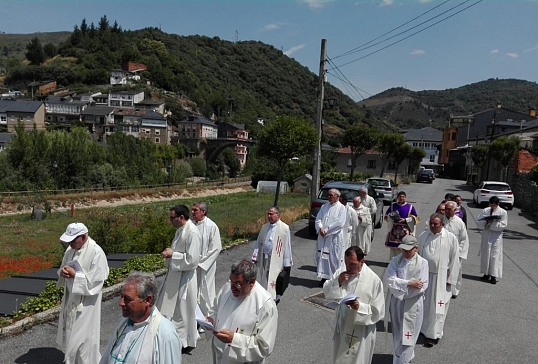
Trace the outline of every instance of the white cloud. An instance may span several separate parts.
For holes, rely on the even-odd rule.
[[[381,7],[388,6],[392,5],[394,2],[393,0],[382,0],[381,4],[380,5]]]
[[[268,24],[263,28],[264,31],[268,31],[277,30],[281,28],[282,27],[278,24],[272,23]]]
[[[527,49],[526,49],[522,52],[527,52],[538,51],[538,45],[535,45],[537,46]]]
[[[423,4],[432,2],[434,0],[418,0],[420,1],[418,2]]]
[[[499,54],[500,50],[499,52],[499,49],[494,49],[490,51],[490,54]]]
[[[291,48],[284,52],[285,55],[290,56],[297,51],[305,47],[305,45],[304,43],[297,46],[295,46]]]
[[[424,50],[418,49],[417,50],[413,50],[410,54],[411,55],[424,55],[426,52]]]
[[[506,53],[507,56],[511,58],[517,58],[519,57],[517,53]]]
[[[322,7],[326,5],[327,3],[335,1],[333,0],[303,0],[310,8],[317,9]]]

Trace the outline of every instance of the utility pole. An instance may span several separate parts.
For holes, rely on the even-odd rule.
[[[313,159],[314,161],[312,177],[311,200],[314,200],[317,196],[319,191],[320,183],[321,153],[321,143],[322,129],[323,113],[324,91],[325,68],[326,58],[326,39],[321,39],[321,46],[320,63],[319,72],[319,78],[317,106],[316,121],[316,128],[318,136],[318,141],[315,148]]]

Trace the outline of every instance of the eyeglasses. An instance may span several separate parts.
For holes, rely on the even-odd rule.
[[[334,197],[336,195],[332,194],[329,194],[326,196],[330,197]]]
[[[231,285],[235,286],[236,288],[240,289],[247,283],[235,282],[234,282],[230,280],[231,281],[229,281]]]

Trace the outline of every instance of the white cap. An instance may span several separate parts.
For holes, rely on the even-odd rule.
[[[88,230],[86,226],[82,223],[72,223],[68,225],[66,230],[64,234],[60,237],[60,240],[64,242],[71,242],[77,237],[81,235],[89,233],[88,232]]]
[[[411,250],[415,247],[418,246],[418,242],[416,238],[414,236],[410,235],[407,235],[403,237],[399,246],[400,249],[407,250]]]

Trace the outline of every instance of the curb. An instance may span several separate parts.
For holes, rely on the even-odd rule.
[[[2,328],[0,328],[0,339],[10,336],[18,335],[30,329],[35,326],[55,320],[59,317],[60,310],[60,306],[55,307],[25,318],[10,325]],[[118,295],[123,287],[123,281],[110,287],[104,288],[102,291],[102,301],[110,300]],[[228,246],[222,248],[222,251],[229,249],[236,246],[244,244],[249,242],[249,240],[236,242]],[[162,269],[152,273],[156,278],[166,274],[166,269]]]

